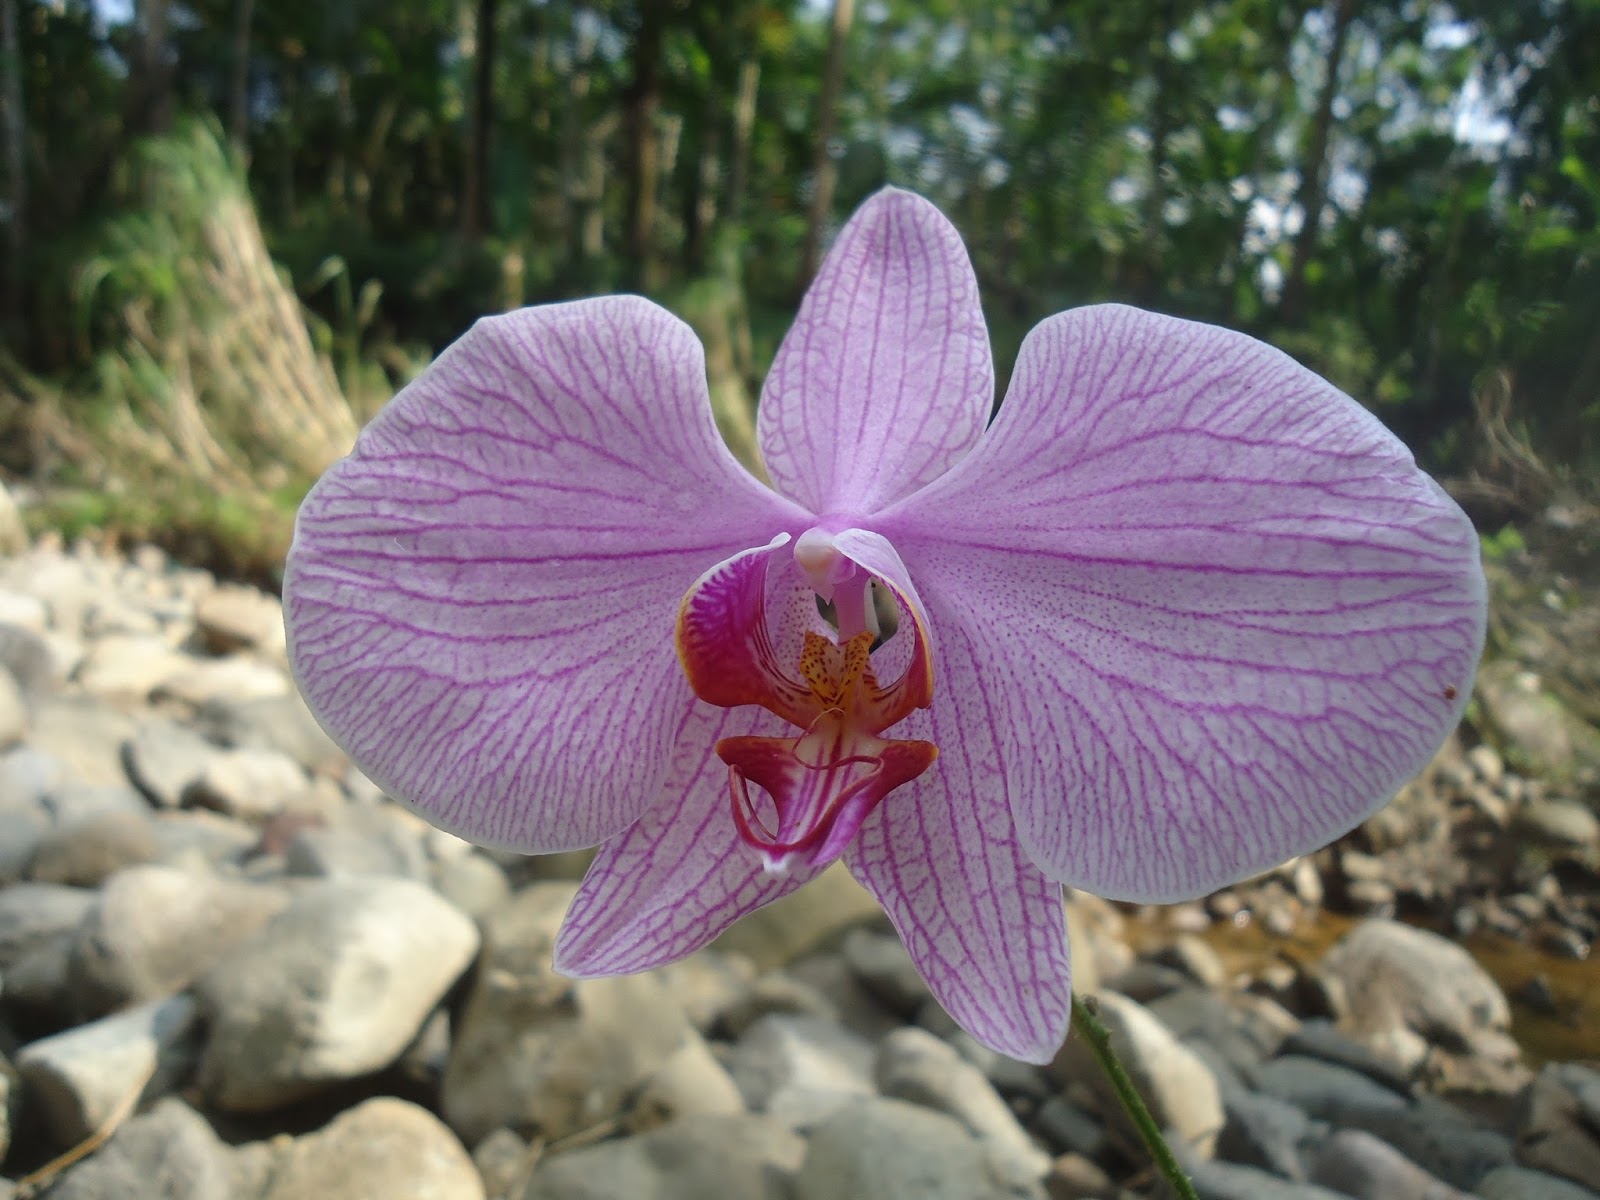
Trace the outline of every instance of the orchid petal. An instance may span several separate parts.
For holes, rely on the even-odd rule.
[[[930,678],[934,712],[916,712],[892,729],[896,737],[925,739],[939,747],[939,758],[926,773],[888,795],[866,820],[844,860],[851,871],[883,906],[937,999],[962,1027],[990,1048],[1029,1062],[1048,1062],[1062,1041],[1070,1015],[1070,968],[1061,888],[1034,865],[1018,841],[1001,781],[996,776],[999,744],[1004,738],[967,671],[949,678],[927,665],[929,616],[896,547],[876,532],[851,529],[833,535],[833,546],[892,590],[908,616],[899,636],[915,631],[910,678]],[[960,663],[971,653],[958,626],[950,631],[957,644],[948,650],[935,620],[940,642],[932,648],[937,663]]]
[[[975,697],[962,728],[995,730],[991,776],[1005,790],[1023,845],[1050,877],[1116,899],[1156,902],[1194,897],[1326,844],[1368,816],[1426,763],[1466,705],[1485,630],[1485,600],[1475,532],[1458,507],[1415,466],[1407,449],[1354,401],[1274,349],[1235,333],[1111,305],[1064,313],[1041,324],[1024,343],[1006,402],[982,444],[949,474],[880,521],[914,572],[940,639],[934,716],[953,723]],[[956,630],[971,653],[945,652]]]
[[[993,366],[974,273],[958,232],[932,204],[910,193],[887,188],[868,200],[840,232],[776,357],[763,387],[757,431],[765,465],[779,490],[815,512],[869,512],[909,494],[944,472],[977,442],[993,403]]]
[[[303,503],[284,583],[291,664],[302,692],[319,721],[377,784],[439,826],[481,843],[541,853],[595,844],[635,822],[659,792],[680,726],[695,701],[677,663],[670,630],[683,592],[708,565],[795,523],[796,510],[761,486],[732,459],[712,424],[701,346],[687,325],[643,299],[617,297],[529,309],[478,322],[366,428],[353,453],[326,473]]]
[[[1064,1039],[1070,1016],[1070,966],[1061,886],[1045,877],[1021,846],[995,776],[1002,734],[994,728],[974,696],[960,713],[936,703],[934,714],[918,713],[896,730],[940,744],[940,758],[926,774],[892,794],[869,815],[844,858],[847,867],[883,907],[934,996],[957,1023],[985,1046],[1026,1062],[1048,1063]]]
[[[555,946],[556,969],[577,978],[632,973],[676,961],[710,942],[738,918],[792,891],[821,872],[798,864],[783,875],[767,873],[760,858],[739,838],[730,811],[728,769],[712,750],[718,739],[751,734],[771,734],[786,727],[778,718],[751,708],[724,711],[700,704],[684,724],[670,772],[656,802],[636,824],[601,847],[573,900]]]

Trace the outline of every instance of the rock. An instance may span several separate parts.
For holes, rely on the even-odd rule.
[[[1311,1157],[1309,1180],[1359,1200],[1476,1200],[1436,1178],[1379,1138],[1359,1130],[1340,1130],[1322,1142]]]
[[[134,732],[133,718],[90,697],[74,695],[59,695],[45,698],[35,706],[31,745],[63,763],[65,776],[78,784],[94,787],[124,785],[128,782],[119,748]]]
[[[231,747],[273,749],[286,754],[310,772],[324,771],[336,774],[344,769],[346,757],[321,728],[297,694],[242,699],[230,696],[219,697],[201,706],[196,715],[196,728],[217,743]]]
[[[519,1200],[525,1190],[523,1183],[531,1172],[534,1162],[543,1155],[539,1149],[531,1152],[528,1143],[507,1127],[495,1131],[479,1142],[472,1152],[473,1161],[483,1181],[488,1200]]]
[[[1600,817],[1586,807],[1576,802],[1550,799],[1539,799],[1531,802],[1520,810],[1514,822],[1514,829],[1525,838],[1537,844],[1561,851],[1591,856],[1600,848]]]
[[[1184,1155],[1175,1148],[1183,1167],[1189,1175],[1200,1200],[1351,1200],[1346,1194],[1313,1184],[1287,1181],[1254,1168],[1204,1160]],[[1162,1196],[1171,1194],[1163,1190]]]
[[[21,1093],[21,1081],[15,1069],[4,1054],[0,1054],[0,1162],[4,1161],[12,1143],[13,1129],[19,1116]]]
[[[1600,766],[1600,734],[1544,689],[1541,679],[1509,659],[1486,663],[1479,672],[1476,689],[1484,717],[1502,741],[1508,760],[1525,774],[1564,785],[1583,770]]]
[[[125,867],[149,862],[157,856],[158,848],[149,814],[122,810],[102,812],[46,834],[34,851],[29,873],[34,881],[79,886],[96,886],[115,872]]]
[[[827,1118],[813,1131],[794,1184],[794,1200],[839,1200],[844,1197],[871,1197],[875,1200],[983,1200],[1042,1195],[1038,1190],[1010,1187],[994,1175],[983,1145],[953,1118],[893,1099],[858,1099]]]
[[[276,698],[286,696],[293,686],[283,669],[247,655],[235,654],[223,658],[203,659],[184,656],[178,666],[170,672],[154,691],[156,696],[199,707],[220,699]]]
[[[280,914],[256,934],[223,953],[195,989],[210,1025],[200,1069],[200,1084],[217,1108],[238,1112],[265,1111],[285,1105],[334,1083],[373,1072],[393,1062],[416,1036],[430,1012],[473,959],[479,940],[473,923],[424,886],[399,879],[330,880],[303,888]]]
[[[743,1000],[754,984],[756,976],[754,965],[741,955],[728,955],[709,948],[659,969],[655,975],[673,996],[695,1028],[705,1035],[720,1024],[724,1014]]]
[[[203,1117],[176,1098],[167,1098],[120,1127],[105,1146],[71,1169],[47,1192],[50,1200],[212,1200],[235,1200],[228,1156],[230,1152]]]
[[[1207,942],[1193,935],[1184,935],[1157,951],[1153,958],[1156,963],[1176,969],[1189,979],[1211,989],[1219,991],[1226,989],[1230,981],[1229,974],[1219,954]]]
[[[1492,1169],[1512,1163],[1512,1142],[1506,1135],[1478,1126],[1452,1105],[1425,1095],[1406,1109],[1353,1109],[1340,1114],[1340,1124],[1373,1133],[1427,1171],[1452,1186],[1470,1193]]]
[[[648,975],[574,981],[556,974],[551,963],[555,936],[574,891],[569,883],[551,883],[529,886],[483,922],[483,951],[461,1014],[439,1101],[444,1118],[467,1142],[474,1143],[501,1125],[554,1141],[618,1115],[627,1099],[694,1035],[691,1026],[658,980]]]
[[[1480,1055],[1492,1061],[1515,1060],[1517,1049],[1509,1037],[1510,1008],[1502,990],[1462,947],[1436,934],[1388,920],[1372,919],[1360,923],[1323,957],[1321,971],[1340,983],[1349,1006],[1341,1028],[1409,1071],[1420,1063],[1432,1045],[1452,1055]]]
[[[687,1117],[642,1135],[554,1155],[540,1162],[520,1200],[710,1200],[791,1200],[787,1177],[800,1165],[806,1143],[779,1122],[758,1115]],[[829,1200],[843,1200],[852,1193],[840,1193]]]
[[[169,809],[178,807],[186,790],[202,777],[218,749],[187,727],[166,718],[152,717],[141,722],[132,735],[122,745],[122,757],[129,779],[156,806]]]
[[[1231,1162],[1261,1168],[1289,1180],[1304,1180],[1307,1175],[1300,1148],[1309,1135],[1311,1123],[1305,1112],[1295,1105],[1267,1095],[1235,1088],[1224,1094],[1226,1124],[1217,1142],[1216,1155]]]
[[[283,887],[220,879],[212,875],[159,866],[134,866],[118,872],[107,881],[74,936],[71,966],[72,988],[80,1011],[94,1016],[134,1003],[167,995],[188,986],[234,945],[255,933],[289,904],[289,892]]]
[[[1546,1064],[1519,1100],[1516,1134],[1516,1156],[1525,1165],[1583,1184],[1600,1182],[1600,1071],[1577,1063]]]
[[[61,1147],[72,1146],[85,1139],[134,1096],[155,1097],[168,1092],[186,1076],[194,1061],[197,1006],[186,994],[142,1005],[28,1044],[17,1054],[16,1067],[27,1089],[30,1113],[36,1110],[54,1143]]]
[[[416,1103],[380,1095],[342,1113],[321,1130],[295,1139],[287,1148],[278,1153],[270,1179],[262,1190],[236,1193],[237,1200],[366,1200],[381,1197],[416,1197],[431,1200],[485,1200],[484,1185],[465,1148],[439,1120]]]
[[[1099,1200],[1119,1196],[1119,1190],[1110,1175],[1093,1161],[1085,1156],[1069,1153],[1061,1156],[1053,1162],[1051,1170],[1044,1182],[1045,1194],[1052,1200]]]
[[[1501,1166],[1493,1170],[1480,1181],[1475,1190],[1479,1200],[1598,1200],[1600,1194],[1558,1177],[1543,1172],[1515,1166]]]
[[[1498,751],[1488,744],[1480,744],[1467,751],[1465,757],[1467,764],[1481,781],[1491,787],[1497,787],[1505,776],[1504,763]]]
[[[22,883],[0,890],[0,970],[8,968],[32,951],[75,930],[95,903],[95,893],[87,889],[51,883]]]
[[[5,749],[22,742],[29,732],[31,725],[31,716],[20,687],[9,672],[0,669],[0,749]],[[0,633],[5,627],[0,625]]]
[[[512,891],[504,871],[486,855],[474,852],[449,857],[435,862],[432,868],[432,885],[449,902],[475,920],[482,920],[508,900]]]
[[[291,839],[285,853],[285,871],[291,875],[329,878],[386,877],[424,881],[429,878],[429,869],[419,841],[410,831],[399,827],[393,822],[384,822],[387,828],[332,828],[312,825],[301,828]]]
[[[0,481],[0,555],[15,556],[23,554],[28,549],[29,539],[18,505],[4,484]]]
[[[1225,1121],[1219,1086],[1213,1071],[1142,1005],[1107,990],[1098,996],[1099,1015],[1108,1030],[1113,1048],[1161,1128],[1168,1129],[1202,1156],[1209,1157]],[[1049,1068],[1052,1074],[1065,1082],[1087,1081],[1101,1099],[1102,1111],[1129,1149],[1142,1144],[1096,1061],[1080,1037],[1072,1035]]]
[[[1256,1083],[1261,1092],[1298,1107],[1313,1117],[1339,1123],[1349,1112],[1360,1110],[1401,1112],[1408,1107],[1408,1097],[1350,1068],[1322,1060],[1298,1055],[1284,1055],[1264,1064],[1256,1074]]]
[[[1100,1159],[1106,1150],[1107,1136],[1104,1126],[1080,1107],[1061,1096],[1052,1096],[1042,1104],[1034,1120],[1034,1127],[1046,1144],[1056,1150],[1077,1154],[1090,1159]]]
[[[691,1036],[661,1064],[642,1086],[634,1104],[631,1123],[636,1128],[653,1127],[675,1117],[695,1115],[735,1115],[744,1113],[746,1108],[741,1092],[730,1074],[699,1036]]]
[[[931,994],[905,947],[897,936],[860,929],[847,933],[841,948],[845,963],[865,988],[882,1006],[903,1019],[910,1019]]]
[[[51,818],[42,806],[28,807],[0,807],[0,887],[17,882],[27,875],[38,848],[51,828]]]
[[[731,1072],[750,1109],[777,1116],[798,1127],[811,1125],[858,1098],[873,1095],[874,1053],[870,1042],[830,1021],[806,1015],[772,1014],[757,1020],[738,1042],[731,1057]]]
[[[951,1046],[931,1034],[917,1028],[904,1028],[889,1035],[880,1045],[876,1069],[876,1083],[882,1095],[911,1102],[950,1115],[994,1149],[997,1159],[1015,1164],[1019,1179],[1038,1180],[1049,1169],[1050,1157],[1036,1147],[1011,1110],[978,1068],[961,1057]]]
[[[816,949],[838,944],[847,931],[859,925],[881,920],[882,908],[860,884],[837,862],[801,889],[742,918],[713,943],[721,952],[743,954],[762,969],[785,965]]]
[[[1280,1049],[1286,1038],[1299,1028],[1299,1021],[1270,998],[1241,993],[1224,993],[1187,984],[1182,989],[1152,1001],[1147,1008],[1174,1036],[1190,1044],[1203,1044],[1211,1048],[1236,1072],[1247,1072]]]
[[[31,745],[22,745],[0,752],[0,810],[37,807],[57,787],[65,781],[66,766],[54,756]]]
[[[1411,1090],[1409,1075],[1396,1068],[1390,1060],[1376,1053],[1366,1046],[1342,1033],[1330,1022],[1324,1019],[1313,1019],[1305,1022],[1287,1036],[1279,1049],[1284,1055],[1298,1055],[1315,1058],[1347,1067],[1363,1074],[1396,1092],[1404,1094]]]
[[[195,606],[195,617],[200,640],[208,653],[221,654],[235,650],[248,649],[282,657],[285,651],[285,633],[281,603],[274,597],[253,588],[234,585],[222,585],[200,597]]]
[[[111,633],[94,640],[76,674],[76,682],[88,694],[106,698],[144,700],[178,674],[191,668],[192,659],[174,650],[159,634]]]
[[[309,781],[301,766],[281,751],[252,747],[218,750],[207,761],[200,776],[183,790],[183,802],[211,809],[246,820],[261,821],[278,813],[307,792]]]

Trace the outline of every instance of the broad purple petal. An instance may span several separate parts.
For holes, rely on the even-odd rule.
[[[851,872],[881,903],[935,997],[957,1023],[985,1046],[1026,1062],[1048,1063],[1064,1040],[1070,1016],[1070,970],[1062,890],[1033,864],[1017,838],[999,771],[1001,737],[979,699],[969,696],[956,706],[936,704],[933,714],[917,713],[894,730],[900,736],[925,738],[938,744],[941,756],[923,776],[889,795],[867,819],[844,859]]]
[[[670,772],[656,802],[636,824],[601,847],[570,908],[555,947],[556,969],[569,976],[590,977],[631,973],[674,962],[710,942],[738,918],[798,888],[820,872],[798,866],[782,877],[765,872],[760,854],[740,840],[732,818],[728,768],[712,750],[720,738],[749,734],[772,735],[788,728],[779,718],[752,708],[725,711],[699,704],[684,726]]]
[[[1199,895],[1324,844],[1366,818],[1422,767],[1462,714],[1485,633],[1484,587],[1474,531],[1464,515],[1377,420],[1344,394],[1273,349],[1239,334],[1110,305],[1068,312],[1043,323],[1025,342],[1005,405],[981,445],[950,474],[879,522],[913,571],[939,641],[935,714],[954,720],[970,696],[994,732],[992,771],[1003,780],[1023,844],[1047,875],[1118,900],[1168,901]],[[950,650],[959,628],[966,650]]]
[[[680,727],[694,701],[673,652],[673,625],[684,590],[710,565],[795,523],[796,511],[744,473],[723,445],[712,422],[701,347],[688,326],[643,299],[618,297],[528,309],[481,321],[400,394],[364,431],[353,453],[326,473],[302,505],[283,584],[291,663],[306,700],[323,725],[375,781],[436,824],[479,842],[535,853],[595,844],[635,821],[658,793]]]
[[[940,475],[969,450],[981,434],[993,402],[993,363],[972,266],[957,231],[933,205],[911,193],[886,188],[867,201],[840,233],[803,302],[797,320],[781,346],[764,385],[758,420],[759,443],[768,470],[778,489],[816,513],[843,512],[867,514],[910,493]]]
[[[972,653],[959,627],[950,631],[954,646],[943,646],[944,633],[935,620],[933,713],[917,712],[888,732],[898,738],[923,738],[938,745],[939,757],[925,774],[888,795],[865,823],[844,861],[884,907],[936,998],[962,1027],[987,1046],[1025,1061],[1048,1062],[1062,1042],[1070,1015],[1070,972],[1061,887],[1037,868],[1019,844],[998,763],[1004,734],[964,672],[947,678],[942,664],[961,664]],[[890,586],[918,627],[929,624],[923,602],[895,548],[877,533],[854,529],[835,534],[835,547]]]

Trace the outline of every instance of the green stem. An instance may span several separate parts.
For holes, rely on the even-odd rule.
[[[1093,998],[1084,999],[1075,993],[1072,997],[1072,1024],[1106,1074],[1122,1106],[1132,1120],[1154,1161],[1156,1168],[1169,1184],[1178,1200],[1199,1200],[1194,1187],[1173,1154],[1149,1110],[1112,1047],[1109,1031],[1098,1016]]]

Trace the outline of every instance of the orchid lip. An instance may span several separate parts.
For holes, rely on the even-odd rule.
[[[768,621],[768,572],[782,572],[785,537],[722,562],[691,588],[680,609],[677,644],[687,677],[700,699],[724,707],[759,705],[800,730],[794,737],[725,737],[715,751],[727,765],[733,820],[741,841],[759,855],[767,872],[781,875],[797,864],[818,868],[843,854],[868,816],[890,792],[926,771],[938,754],[932,743],[884,737],[884,732],[932,701],[932,680],[925,625],[907,597],[885,584],[911,618],[912,659],[894,683],[879,685],[872,665],[873,648],[881,631],[872,606],[875,577],[839,548],[832,533],[813,527],[797,538],[788,567],[805,581],[797,594],[831,601],[838,628],[829,634],[806,628],[793,668],[783,662]]]

